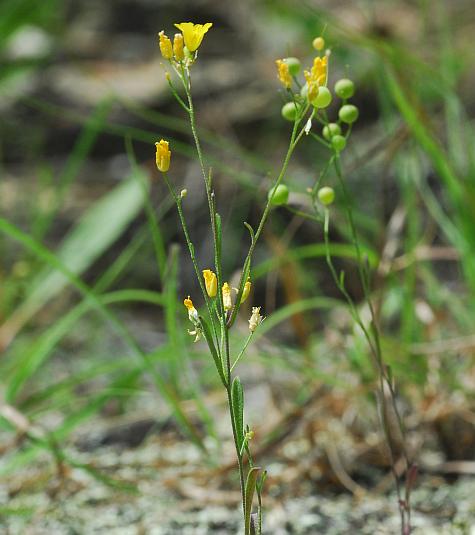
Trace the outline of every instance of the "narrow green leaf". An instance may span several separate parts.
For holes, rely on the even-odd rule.
[[[243,445],[244,439],[244,418],[243,414],[244,410],[244,397],[242,385],[240,381],[239,377],[235,377],[232,384],[231,394],[232,400],[232,405],[233,417],[235,425],[238,444],[239,450],[241,450]]]
[[[254,231],[252,227],[249,223],[245,222],[244,221],[244,225],[248,230],[250,234],[252,244],[254,242],[255,236]]]
[[[136,357],[140,359],[153,378],[156,386],[172,409],[175,417],[185,432],[189,435],[191,439],[202,451],[207,451],[201,437],[192,423],[181,407],[180,400],[161,375],[156,369],[149,355],[143,351],[135,338],[128,330],[120,319],[115,315],[102,303],[97,295],[78,276],[73,273],[63,264],[59,258],[37,241],[4,219],[0,217],[0,231],[21,244],[36,256],[47,263],[53,268],[57,269],[80,293],[90,301],[96,311],[110,324]],[[0,339],[1,337],[1,329],[5,328],[5,323],[0,329]]]
[[[224,373],[223,366],[221,359],[218,354],[214,343],[212,334],[210,328],[208,324],[203,317],[200,317],[201,324],[203,328],[203,332],[217,369],[219,375],[224,386],[227,387],[227,381]]]
[[[99,200],[83,214],[80,220],[68,234],[56,253],[56,257],[71,274],[80,275],[87,269],[118,239],[142,207],[144,196],[140,183],[133,177],[126,180]],[[2,328],[9,331],[11,338],[41,309],[44,304],[54,297],[70,282],[65,274],[58,271],[47,259],[48,264],[32,281],[26,292],[27,298],[15,311]]]
[[[245,509],[244,513],[245,519],[245,535],[250,535],[251,521],[252,504],[255,490],[256,486],[257,478],[261,469],[260,467],[254,467],[249,470],[247,477],[245,489]]]

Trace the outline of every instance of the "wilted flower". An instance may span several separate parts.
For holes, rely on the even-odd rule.
[[[194,330],[187,330],[190,335],[195,337],[194,342],[198,342],[202,335],[202,328],[198,313],[194,306],[192,301],[189,296],[184,300],[184,304],[188,311],[188,315],[189,319],[193,324],[195,328]]]
[[[264,318],[260,314],[260,307],[253,307],[252,310],[252,314],[249,320],[249,328],[251,332],[254,332],[258,325],[262,322]]]
[[[225,282],[222,287],[222,291],[223,303],[225,311],[231,310],[232,306],[231,293],[231,289],[228,283],[229,282]]]
[[[187,308],[188,312],[189,319],[195,324],[200,321],[199,320],[198,313],[194,306],[192,301],[189,295],[184,301],[184,306]]]

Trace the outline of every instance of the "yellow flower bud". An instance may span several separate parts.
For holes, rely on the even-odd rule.
[[[225,282],[222,287],[222,291],[223,303],[225,311],[229,311],[232,307],[231,290],[230,286],[229,286],[228,282]]]
[[[254,435],[255,434],[253,430],[250,430],[246,432],[245,437],[246,440],[249,441],[253,439]]]
[[[217,293],[217,279],[216,274],[212,271],[208,269],[202,271],[204,277],[206,290],[209,297],[215,297]]]
[[[163,173],[168,171],[170,164],[171,152],[169,149],[169,142],[162,139],[158,142],[155,143],[156,147],[156,165],[159,171],[163,172]]]
[[[174,35],[173,47],[173,51],[175,59],[176,60],[181,62],[184,58],[184,39],[182,34],[178,33]]]
[[[244,287],[241,300],[241,304],[245,302],[249,296],[251,288],[251,281],[248,279],[244,286]]]
[[[205,34],[212,27],[212,23],[207,23],[203,25],[199,24],[195,24],[191,22],[186,22],[182,23],[176,24],[174,25],[182,32],[184,40],[185,45],[190,52],[193,52],[197,50],[201,43]]]
[[[277,66],[278,72],[278,77],[283,86],[288,89],[291,87],[292,80],[289,72],[289,68],[288,64],[284,61],[280,59],[279,59],[275,61]]]
[[[159,45],[161,53],[164,58],[168,60],[172,59],[173,55],[173,50],[171,42],[169,38],[167,37],[163,31],[162,31],[160,32],[159,33]]]

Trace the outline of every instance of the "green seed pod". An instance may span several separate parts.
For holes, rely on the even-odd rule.
[[[282,60],[288,65],[288,69],[291,76],[296,76],[300,73],[301,64],[298,58],[293,57],[289,57]]]
[[[324,38],[320,36],[319,36],[315,38],[312,43],[313,47],[317,50],[320,51],[324,48],[325,44]]]
[[[324,205],[327,206],[331,205],[334,201],[335,197],[335,193],[333,189],[333,188],[326,186],[319,189],[318,194],[319,201]]]
[[[323,137],[328,140],[331,140],[332,137],[341,134],[341,130],[340,126],[336,123],[329,123],[328,125],[324,126],[322,133],[323,133]]]
[[[342,99],[347,99],[351,98],[354,94],[355,90],[354,84],[351,80],[347,79],[340,79],[335,84],[334,88],[336,95]]]
[[[358,119],[359,113],[359,109],[355,106],[350,104],[346,104],[340,108],[338,115],[341,121],[345,123],[350,124],[354,123]]]
[[[276,206],[283,205],[287,204],[289,195],[288,187],[284,184],[280,184],[276,187],[271,189],[268,194],[268,200],[272,197],[271,204]],[[275,194],[274,192],[275,189]]]
[[[293,122],[296,118],[298,113],[298,109],[297,105],[293,102],[288,102],[283,106],[281,111],[283,118],[289,121]]]
[[[332,96],[330,92],[327,87],[323,86],[321,86],[320,88],[319,86],[319,91],[317,97],[313,99],[311,103],[314,107],[322,109],[328,107],[330,104],[332,100]]]
[[[345,148],[346,144],[346,138],[340,135],[336,135],[332,137],[331,142],[331,143],[333,147],[337,152],[341,152]]]

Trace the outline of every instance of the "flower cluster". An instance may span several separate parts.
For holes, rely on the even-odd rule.
[[[284,104],[281,111],[283,118],[297,125],[302,121],[305,126],[303,130],[305,134],[310,135],[338,154],[345,149],[352,125],[358,118],[359,112],[357,107],[347,102],[354,94],[355,90],[354,83],[346,78],[336,81],[332,94],[328,86],[329,79],[328,74],[330,51],[325,49],[325,40],[319,35],[313,41],[313,46],[318,54],[313,60],[311,67],[303,71],[304,81],[299,81],[298,76],[301,69],[301,64],[298,58],[290,57],[276,60],[278,78],[291,100]],[[285,184],[281,183],[269,191],[269,203],[278,206],[287,204],[289,196],[288,188]],[[320,113],[331,105],[334,93],[342,102],[338,112],[338,119],[334,122],[329,122],[326,112]],[[333,203],[335,195],[333,190],[329,187],[324,187],[318,193],[318,199],[322,205],[328,206]],[[312,121],[313,117],[324,125],[322,131],[322,137],[312,132]],[[315,195],[313,188],[309,188],[310,194]],[[309,118],[303,121],[308,111]],[[341,132],[345,126],[347,131]]]
[[[320,55],[325,43],[322,37],[319,37],[314,40],[314,46],[317,50],[319,55],[314,58],[311,68],[304,70],[305,83],[302,85],[298,82],[297,77],[301,69],[300,61],[296,58],[292,57],[276,60],[278,72],[278,78],[285,89],[291,93],[292,97],[292,101],[285,106],[282,111],[284,118],[293,121],[298,117],[299,108],[302,109],[306,103],[310,104],[317,109],[322,109],[328,107],[332,100],[330,91],[327,88],[329,51],[326,51],[323,56]],[[293,79],[295,79],[296,85],[301,88],[299,93],[294,93],[292,86]]]
[[[189,296],[184,300],[184,304],[188,311],[189,318],[195,327],[195,330],[189,332],[189,334],[195,336],[195,342],[199,340],[202,334],[201,323],[197,312]],[[216,275],[211,269],[206,269],[202,271],[207,296],[211,298],[216,298],[218,289]],[[231,288],[228,282],[224,282],[221,289],[222,298],[224,311],[227,313],[232,310],[233,306],[232,289],[237,295],[240,291],[236,288]],[[248,298],[251,290],[252,282],[248,279],[244,285],[239,305],[243,304]],[[262,320],[262,316],[260,316],[260,320],[256,319],[255,310],[260,310],[260,306],[259,309],[253,308],[253,315],[249,321],[251,331],[253,332],[257,326]]]
[[[200,24],[195,24],[191,22],[175,23],[175,25],[182,33],[176,33],[172,42],[168,36],[161,30],[158,35],[159,39],[159,45],[162,56],[176,67],[181,65],[190,66],[196,58],[197,50],[201,44],[204,36],[212,26],[212,23]]]

